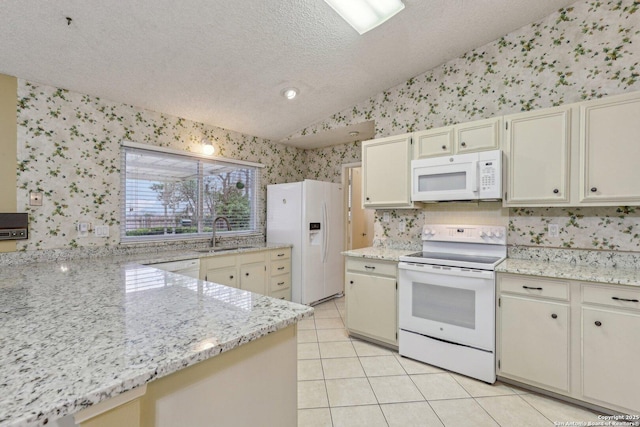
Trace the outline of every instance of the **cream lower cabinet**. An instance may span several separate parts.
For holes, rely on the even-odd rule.
[[[558,280],[524,275],[498,273],[497,349],[498,376],[506,381],[511,380],[619,412],[636,414],[640,412],[640,394],[636,391],[640,380],[640,372],[636,367],[640,346],[640,288]]]
[[[200,279],[212,282],[282,299],[291,300],[291,248],[267,249],[263,251],[213,256],[201,259]]]
[[[553,286],[566,288],[568,284],[548,281],[537,281],[533,283],[527,279],[522,280],[516,276],[502,277],[502,285],[498,312],[500,328],[499,335],[499,363],[501,374],[556,391],[569,392],[569,331],[570,311],[568,303],[545,297],[550,293],[544,291]],[[517,322],[509,321],[518,318]]]
[[[397,262],[391,262],[358,258],[346,258],[345,270],[346,327],[349,333],[393,346],[397,346],[398,321],[397,316]]]
[[[637,389],[640,384],[640,371],[637,367],[640,350],[640,302],[640,290],[615,287],[600,287],[592,285],[582,285],[583,304],[581,316],[582,336],[581,354],[582,358],[582,395],[604,406],[615,405],[620,407],[633,409],[635,414],[640,413],[640,394]]]
[[[412,144],[411,133],[396,136],[366,141],[362,142],[363,188],[363,208],[413,208],[414,204],[411,200],[411,174],[410,165],[412,158]]]

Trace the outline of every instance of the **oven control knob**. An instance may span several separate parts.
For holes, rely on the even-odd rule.
[[[502,238],[503,236],[502,232],[500,230],[496,230],[495,233],[494,232],[496,238]]]
[[[430,237],[434,235],[435,235],[435,231],[427,228],[428,229],[424,229],[424,236],[426,237]]]
[[[487,233],[484,231],[480,231],[480,237],[487,237]]]
[[[490,230],[487,234],[487,237],[491,238],[495,236],[495,234],[491,231]]]

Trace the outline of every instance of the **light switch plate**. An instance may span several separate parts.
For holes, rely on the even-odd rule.
[[[29,195],[29,204],[32,206],[42,206],[43,200],[43,193],[39,192],[30,192]]]

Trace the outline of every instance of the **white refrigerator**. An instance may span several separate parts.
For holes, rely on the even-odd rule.
[[[267,185],[267,243],[292,244],[292,301],[304,304],[311,304],[343,292],[344,288],[343,276],[344,272],[342,251],[344,238],[343,199],[343,192],[340,184],[310,180],[305,180],[301,182]]]

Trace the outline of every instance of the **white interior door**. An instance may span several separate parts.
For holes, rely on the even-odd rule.
[[[350,235],[350,245],[349,249],[356,249],[373,246],[374,222],[374,218],[375,210],[362,208],[360,201],[362,200],[362,178],[361,167],[355,167],[351,169],[351,186],[350,184],[351,196],[350,217],[351,221],[349,229]]]

